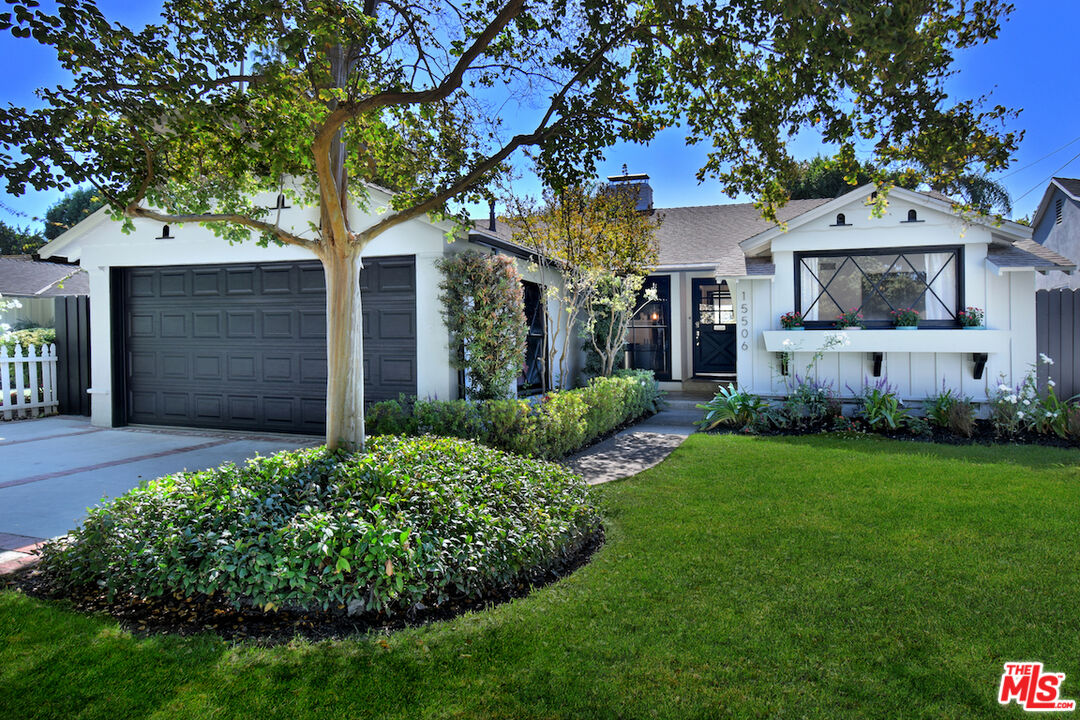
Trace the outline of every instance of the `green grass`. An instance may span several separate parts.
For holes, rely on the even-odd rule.
[[[1067,673],[1062,695],[1080,700],[1080,452],[1033,447],[946,447],[872,439],[694,436],[663,464],[631,480],[602,488],[609,540],[587,568],[525,599],[446,623],[392,634],[268,648],[223,643],[215,638],[131,637],[108,619],[90,618],[11,592],[0,594],[0,716],[21,718],[227,717],[300,718],[881,717],[1019,717],[1019,708],[997,706],[995,694],[1004,661],[1041,659],[1051,671]]]

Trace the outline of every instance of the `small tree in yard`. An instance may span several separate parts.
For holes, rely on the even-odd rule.
[[[626,337],[630,320],[644,305],[657,299],[658,295],[655,285],[644,289],[644,303],[639,304],[638,299],[646,279],[640,275],[624,275],[605,274],[596,284],[594,294],[590,302],[583,332],[588,340],[586,348],[595,364],[594,374],[604,377],[610,376],[625,355]]]
[[[634,294],[640,286],[641,278],[656,261],[655,231],[660,219],[650,214],[638,211],[636,195],[626,189],[597,186],[572,186],[561,191],[547,190],[539,207],[527,198],[511,198],[510,223],[515,227],[514,240],[536,252],[543,282],[549,295],[557,301],[559,312],[546,314],[547,334],[558,357],[545,363],[554,387],[567,388],[573,379],[569,370],[569,359],[580,337],[590,337],[600,324],[613,319],[612,310],[620,319],[625,312],[627,288],[632,285]],[[626,326],[624,322],[622,335],[598,341],[603,346],[621,345]]]
[[[137,31],[107,20],[91,0],[57,0],[56,12],[40,10],[38,0],[10,1],[11,10],[0,14],[0,29],[53,48],[71,81],[39,91],[40,107],[0,109],[0,161],[9,192],[90,184],[116,218],[145,218],[164,223],[200,222],[230,242],[286,243],[307,249],[322,261],[327,278],[327,443],[331,448],[362,446],[364,436],[360,256],[371,240],[414,217],[447,217],[450,201],[483,200],[487,184],[517,149],[534,145],[543,181],[558,191],[595,174],[595,164],[616,141],[647,142],[665,127],[684,126],[688,142],[708,145],[698,178],[716,177],[727,194],[753,193],[770,219],[786,198],[780,179],[793,163],[785,142],[808,126],[852,154],[856,139],[871,144],[875,162],[917,164],[931,184],[979,165],[987,173],[1007,166],[1018,139],[990,128],[1009,113],[1000,107],[984,112],[970,102],[948,103],[943,87],[955,51],[993,38],[1010,6],[998,0],[897,0],[887,3],[849,3],[824,11],[819,2],[740,0],[718,3],[611,0],[414,0],[406,4],[392,0],[165,0],[161,22]],[[282,192],[295,204],[318,208],[319,222],[301,228],[285,227],[260,198]],[[395,191],[388,208],[371,208],[371,183]],[[363,224],[353,226],[349,208],[368,209]]]
[[[440,285],[445,320],[451,335],[453,367],[465,370],[471,385],[467,394],[473,399],[484,400],[507,397],[515,379],[520,372],[525,354],[526,328],[522,282],[514,261],[508,257],[466,252],[438,262],[438,266],[444,277]]]

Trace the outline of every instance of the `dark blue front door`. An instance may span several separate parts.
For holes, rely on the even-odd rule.
[[[692,279],[693,358],[695,375],[733,373],[736,368],[736,330],[733,301],[727,283],[705,278]]]

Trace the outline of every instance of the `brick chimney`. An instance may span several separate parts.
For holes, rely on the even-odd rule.
[[[636,209],[640,212],[653,212],[653,191],[649,182],[650,176],[644,173],[634,174],[628,174],[626,165],[623,165],[623,175],[608,176],[609,187],[617,189],[624,189],[633,193],[636,200]]]

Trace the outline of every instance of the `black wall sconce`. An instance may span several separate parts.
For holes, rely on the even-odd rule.
[[[276,210],[289,209],[291,206],[287,204],[286,196],[281,192],[277,197],[275,205],[269,209]]]
[[[170,225],[166,224],[162,226],[162,233],[160,237],[154,239],[175,239],[175,237],[171,235],[170,230]]]

